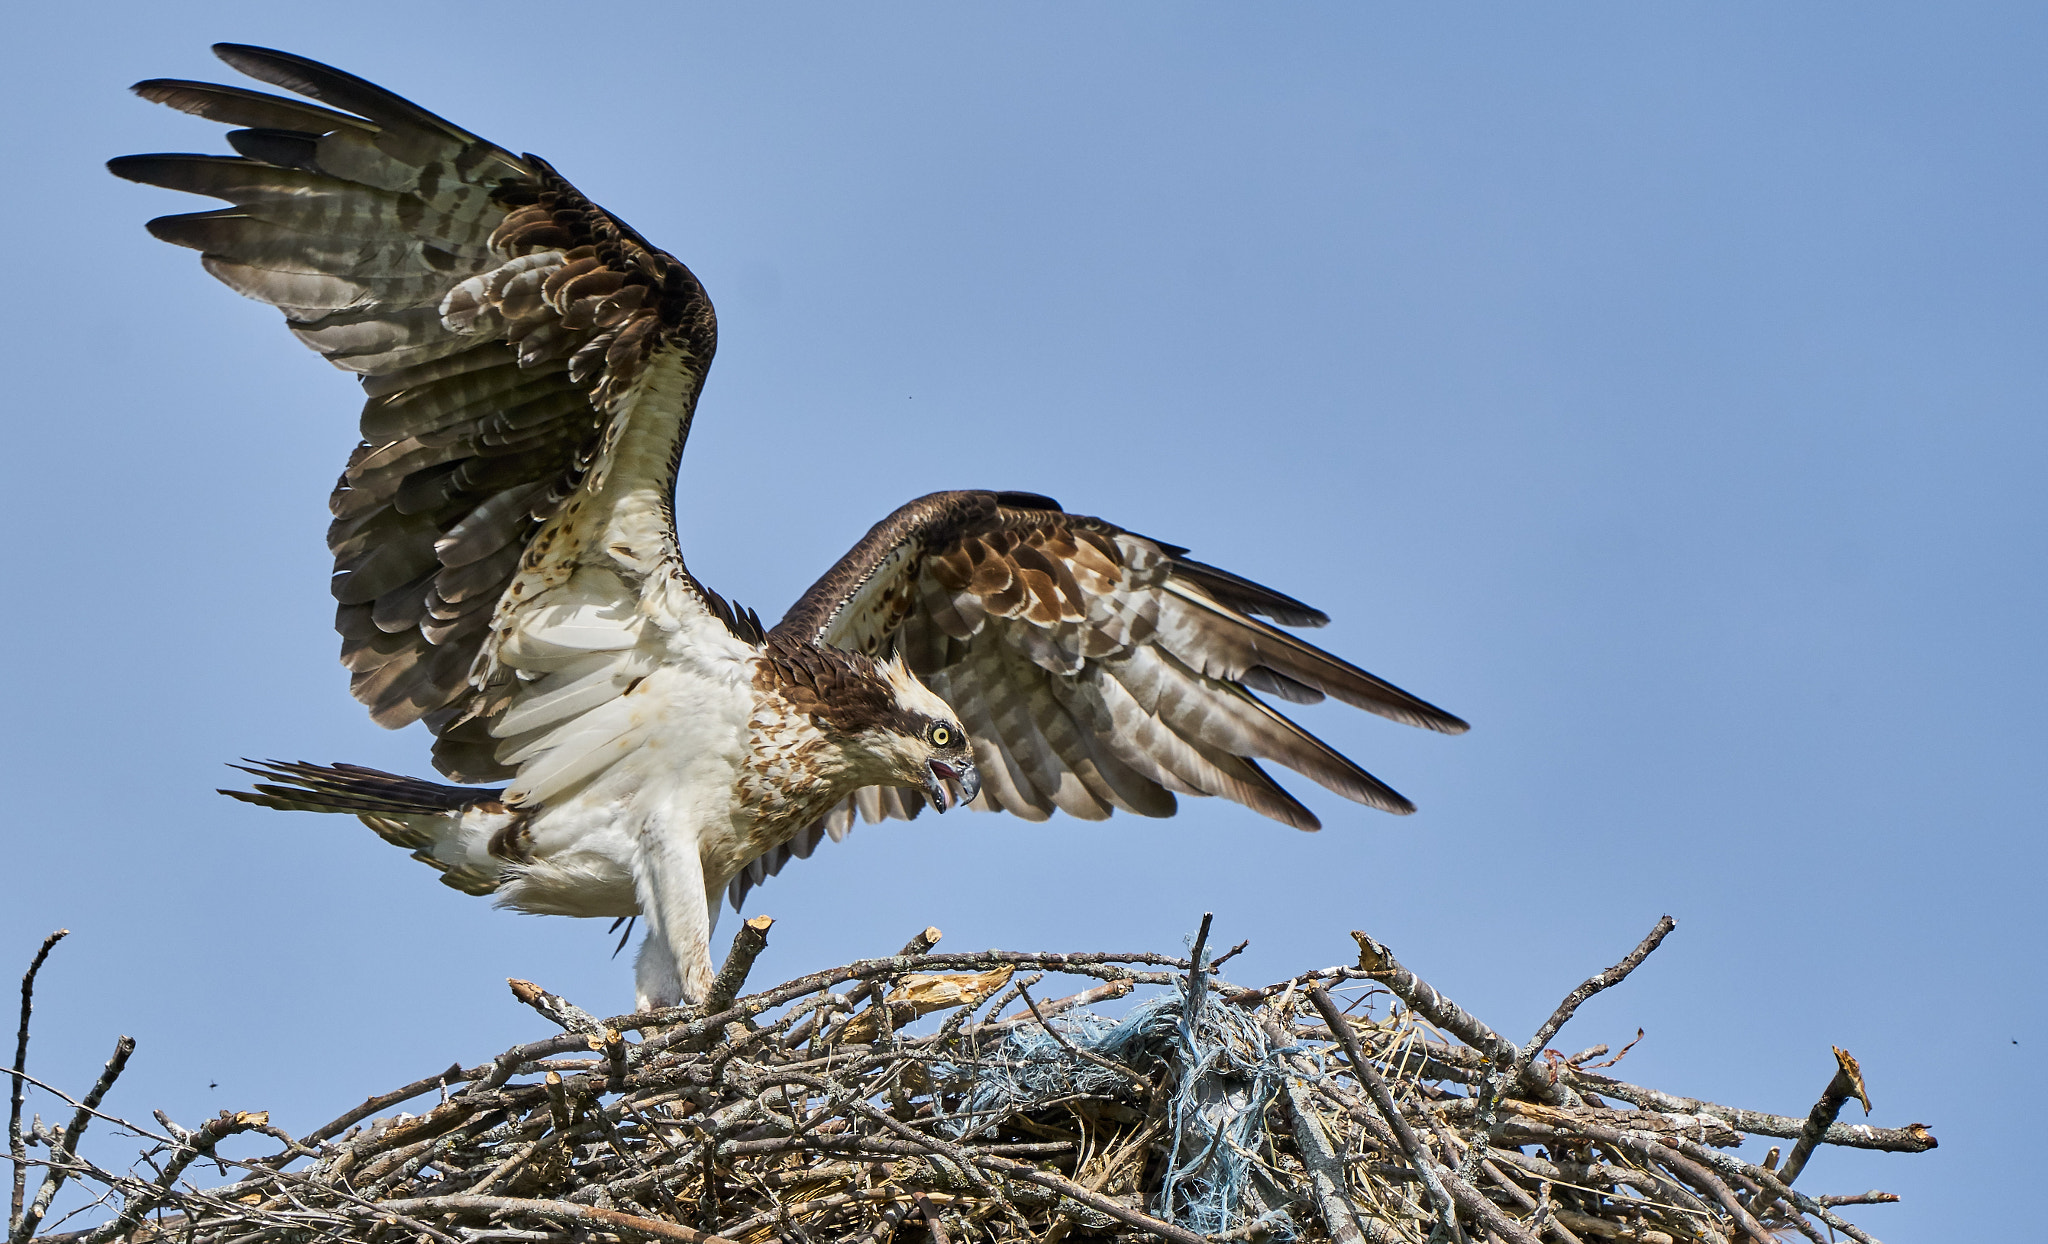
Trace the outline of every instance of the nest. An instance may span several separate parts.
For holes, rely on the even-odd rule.
[[[1413,1242],[1768,1241],[1786,1232],[1869,1241],[1836,1207],[1897,1199],[1886,1193],[1817,1197],[1791,1186],[1820,1143],[1916,1153],[1936,1144],[1924,1126],[1889,1129],[1835,1122],[1847,1100],[1868,1101],[1855,1059],[1836,1049],[1837,1071],[1805,1119],[1668,1095],[1601,1074],[1605,1046],[1565,1056],[1547,1046],[1581,1002],[1620,981],[1671,931],[1668,917],[1624,960],[1575,989],[1530,1041],[1516,1046],[1442,995],[1361,932],[1359,960],[1254,989],[1229,984],[1220,973],[1237,949],[1209,958],[1206,917],[1191,954],[934,953],[938,930],[927,930],[896,956],[853,963],[740,997],[771,921],[747,921],[704,1007],[600,1020],[530,982],[511,981],[515,994],[563,1030],[470,1068],[457,1066],[367,1100],[320,1129],[291,1138],[261,1114],[226,1112],[196,1128],[138,1126],[98,1110],[133,1045],[125,1038],[67,1129],[21,1122],[21,1058],[15,1073],[13,1241],[293,1244],[322,1239],[460,1244],[662,1240],[688,1244],[883,1243],[902,1233],[940,1243],[1085,1240]],[[152,1145],[128,1172],[109,1171],[79,1156],[79,1137],[97,1119]],[[90,1199],[70,1214],[101,1225],[56,1235],[47,1215],[66,1180]],[[222,1141],[247,1132],[274,1138],[276,1152],[242,1160],[222,1154]],[[1749,1133],[1785,1138],[1760,1165],[1727,1152]],[[1043,998],[1047,974],[1097,982],[1065,997]],[[24,1197],[25,1171],[43,1170],[35,1196]],[[22,990],[24,1049],[33,966]],[[203,1186],[196,1175],[217,1170],[232,1182]]]

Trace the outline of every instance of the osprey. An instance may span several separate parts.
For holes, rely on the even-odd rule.
[[[635,995],[642,1010],[702,1000],[711,980],[710,936],[718,907],[854,824],[970,803],[1027,817],[1172,814],[1177,794],[1222,796],[1301,830],[1319,823],[1257,763],[1273,760],[1357,802],[1404,814],[1409,801],[1252,694],[1311,704],[1327,695],[1399,722],[1457,734],[1465,722],[1273,626],[1321,626],[1320,611],[1150,539],[1030,493],[968,490],[920,497],[879,522],[770,629],[693,577],[680,553],[672,506],[678,462],[717,339],[713,307],[693,274],[531,155],[517,156],[367,81],[288,53],[225,43],[214,51],[240,72],[318,103],[223,85],[154,79],[133,88],[145,98],[227,125],[235,155],[139,155],[110,162],[119,177],[224,200],[228,207],[151,221],[155,237],[201,251],[205,270],[238,292],[280,308],[293,335],[362,382],[361,438],[331,497],[332,586],[352,692],[386,728],[422,720],[436,737],[432,762],[456,787],[345,765],[262,764],[254,792],[223,792],[273,808],[352,813],[462,889],[525,912],[647,919]]]

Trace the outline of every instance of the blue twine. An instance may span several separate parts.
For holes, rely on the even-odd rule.
[[[1187,990],[1141,1002],[1116,1021],[1088,1012],[1073,1012],[1050,1020],[1074,1047],[1140,1070],[1158,1060],[1173,1071],[1167,1117],[1172,1135],[1165,1174],[1152,1213],[1207,1235],[1256,1221],[1280,1242],[1294,1241],[1299,1229],[1283,1209],[1264,1209],[1249,1193],[1268,1141],[1265,1116],[1286,1075],[1281,1054],[1242,1010],[1217,1002],[1212,991],[1200,990],[1191,1014]],[[1062,1098],[1107,1095],[1123,1082],[1121,1075],[1075,1056],[1034,1021],[1011,1029],[975,1063],[935,1065],[933,1077],[963,1100],[945,1124],[952,1137],[963,1137],[1014,1111],[1027,1111]]]

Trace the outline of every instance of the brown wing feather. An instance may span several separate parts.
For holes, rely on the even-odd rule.
[[[319,105],[234,87],[167,79],[137,85],[143,97],[239,128],[228,136],[240,156],[149,155],[111,161],[118,176],[227,201],[229,207],[152,221],[156,237],[203,251],[206,269],[238,292],[281,308],[296,336],[364,382],[363,439],[331,496],[337,627],[355,695],[391,728],[424,718],[440,735],[435,762],[448,775],[472,782],[510,776],[480,724],[506,697],[470,681],[497,607],[537,532],[583,485],[611,426],[611,405],[658,347],[687,350],[700,374],[715,350],[715,314],[690,270],[588,200],[536,156],[518,157],[373,84],[299,56],[236,45],[217,45],[221,58],[252,77],[321,101]],[[698,588],[723,616],[732,611]]]
[[[1328,617],[1307,604],[1104,521],[1065,512],[1049,498],[1023,493],[962,491],[934,494],[909,503],[880,523],[797,601],[773,634],[854,648],[879,656],[897,652],[958,714],[977,747],[985,806],[1040,820],[1056,809],[1093,820],[1119,808],[1154,817],[1172,814],[1175,794],[1221,795],[1300,829],[1317,829],[1317,819],[1266,773],[1260,759],[1286,766],[1351,799],[1397,813],[1413,811],[1409,801],[1252,694],[1311,704],[1327,695],[1397,721],[1449,733],[1466,730],[1464,721],[1258,618],[1293,626],[1322,626]],[[853,801],[871,821],[892,811],[878,791]],[[915,792],[891,791],[890,796],[919,807]]]

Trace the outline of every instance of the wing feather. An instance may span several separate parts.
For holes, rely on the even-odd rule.
[[[1188,551],[1061,508],[1049,499],[1023,493],[953,492],[921,497],[879,524],[791,608],[774,633],[902,658],[955,710],[974,743],[983,781],[980,805],[1037,820],[1056,810],[1095,820],[1119,809],[1155,817],[1173,814],[1177,795],[1223,796],[1298,829],[1316,829],[1318,819],[1265,772],[1261,760],[1283,765],[1350,799],[1399,814],[1414,810],[1406,799],[1254,694],[1311,704],[1328,696],[1396,721],[1454,734],[1467,728],[1462,720],[1278,628],[1324,625],[1328,616],[1299,600],[1185,555]],[[891,795],[863,790],[846,808],[872,821],[894,813]]]
[[[156,237],[201,251],[205,269],[236,291],[279,308],[298,339],[363,380],[362,437],[330,499],[338,626],[353,691],[387,727],[424,719],[437,734],[436,765],[466,782],[515,776],[514,796],[538,798],[590,778],[628,727],[618,700],[687,635],[745,649],[744,620],[683,569],[669,512],[676,463],[716,341],[714,311],[690,270],[587,199],[538,157],[517,156],[366,80],[288,53],[224,43],[215,52],[250,77],[317,102],[213,84],[160,79],[137,84],[141,96],[228,126],[235,155],[143,154],[110,162],[117,176],[223,201],[226,207],[152,220]]]

